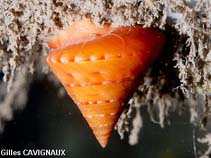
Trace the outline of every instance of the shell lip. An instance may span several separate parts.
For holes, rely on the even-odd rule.
[[[101,27],[96,26],[91,20],[84,17],[81,20],[77,19],[74,20],[73,24],[63,30],[60,31],[54,35],[52,39],[47,42],[49,47],[49,48],[56,49],[64,47],[68,45],[72,45],[81,43],[93,40],[93,39],[98,38],[107,33],[112,32],[114,28],[112,28],[110,24],[105,24]]]

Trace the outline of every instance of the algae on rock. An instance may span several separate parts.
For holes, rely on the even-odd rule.
[[[90,17],[93,22],[99,26],[109,21],[113,26],[132,26],[138,24],[148,27],[158,27],[169,32],[170,38],[172,38],[168,44],[170,48],[166,49],[159,59],[153,64],[151,68],[146,74],[134,95],[128,103],[129,107],[122,115],[116,127],[123,138],[124,131],[130,132],[128,126],[131,112],[135,110],[137,114],[133,123],[134,129],[131,130],[131,144],[137,143],[137,136],[142,126],[139,109],[146,104],[152,121],[159,123],[163,128],[165,120],[165,117],[168,116],[169,110],[179,110],[184,107],[189,108],[191,113],[191,123],[201,122],[205,124],[210,115],[211,97],[210,99],[211,89],[211,0],[185,0],[181,1],[169,0],[85,0],[81,1],[75,0],[65,0],[27,1],[21,0],[17,1],[9,0],[0,0],[0,71],[3,75],[0,82],[1,86],[0,97],[0,124],[2,127],[3,120],[11,120],[13,111],[17,108],[14,104],[23,105],[26,100],[29,82],[32,80],[34,71],[39,75],[44,75],[48,72],[48,68],[45,62],[45,57],[49,51],[46,42],[57,31],[71,24],[74,18],[84,16]],[[25,97],[17,97],[19,92],[19,88]],[[159,120],[155,119],[154,115],[159,115]],[[48,78],[53,78],[50,74]],[[7,112],[3,111],[8,108]],[[198,97],[199,95],[204,97]]]

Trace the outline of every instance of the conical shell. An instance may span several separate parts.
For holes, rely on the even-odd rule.
[[[164,43],[164,37],[162,33],[154,29],[149,29],[140,27],[122,27],[114,30],[102,36],[100,36],[88,41],[56,49],[49,54],[47,61],[52,70],[64,86],[70,96],[78,106],[84,118],[85,118],[97,139],[103,148],[106,146],[112,131],[123,109],[124,104],[132,94],[138,77],[144,72],[149,65],[158,55]]]

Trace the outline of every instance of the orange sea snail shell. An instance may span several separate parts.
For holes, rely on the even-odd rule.
[[[159,30],[151,28],[144,28],[140,26],[112,28],[110,25],[106,25],[101,28],[96,27],[89,19],[84,18],[80,21],[76,20],[72,25],[55,35],[53,39],[48,42],[49,48],[54,48],[48,56],[47,61],[50,67],[53,72],[61,82],[69,95],[74,101],[79,108],[94,134],[102,147],[106,146],[112,131],[124,107],[124,103],[127,102],[135,87],[138,76],[142,75],[148,67],[160,53],[165,42],[164,34]]]

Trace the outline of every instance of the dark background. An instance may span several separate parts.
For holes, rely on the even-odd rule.
[[[116,157],[126,158],[191,158],[195,157],[193,147],[193,133],[194,127],[189,122],[189,114],[187,111],[180,116],[175,112],[170,115],[169,120],[171,121],[171,125],[166,125],[164,129],[150,121],[146,109],[142,108],[141,112],[144,120],[144,125],[139,137],[140,140],[138,145],[132,146],[128,145],[127,136],[124,140],[120,140],[120,138],[116,131],[113,132],[108,145],[105,149],[101,148],[84,119],[75,105],[67,95],[61,98],[58,97],[58,91],[56,87],[45,79],[37,80],[32,83],[29,95],[29,99],[26,107],[24,110],[16,112],[13,120],[7,123],[3,133],[0,136],[0,149],[7,149],[22,150],[27,148],[32,149],[66,149],[66,157],[71,158],[118,158]],[[203,147],[203,146],[196,142],[197,152]],[[203,133],[196,130],[196,137]]]

